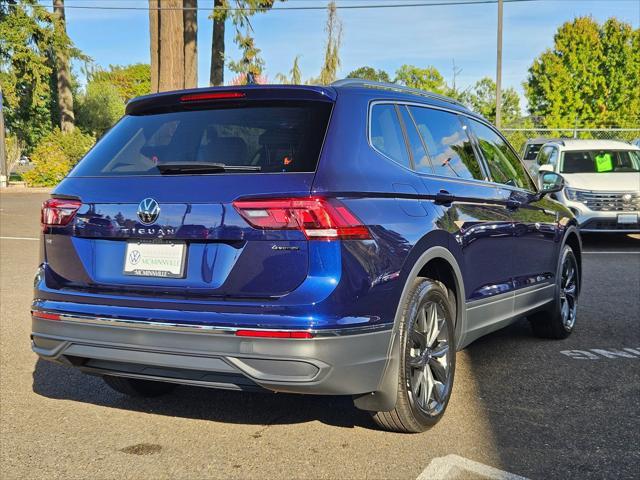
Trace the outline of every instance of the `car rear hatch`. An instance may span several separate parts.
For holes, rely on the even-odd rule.
[[[307,276],[309,260],[307,236],[298,229],[265,229],[250,225],[250,217],[233,205],[237,199],[309,197],[334,99],[332,90],[318,87],[252,87],[232,90],[210,89],[143,97],[130,103],[122,120],[107,133],[55,190],[51,201],[42,209],[48,281],[60,288],[122,294],[248,298],[279,297],[295,289]]]

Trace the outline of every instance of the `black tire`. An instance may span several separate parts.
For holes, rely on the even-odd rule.
[[[113,376],[103,376],[103,379],[109,387],[118,392],[132,397],[147,398],[160,396],[170,392],[175,389],[176,385],[170,383],[155,381]]]
[[[528,316],[533,331],[535,335],[541,338],[554,339],[565,339],[572,333],[575,327],[577,303],[580,291],[580,273],[575,254],[569,245],[564,245],[559,260],[556,278],[556,285],[555,300],[550,309],[534,313]],[[564,285],[569,280],[566,278],[567,272],[565,267],[570,266],[574,271],[574,282],[573,286],[575,293],[571,301],[565,290],[570,284]],[[566,317],[563,309],[565,305],[569,305],[570,310],[569,314],[572,318],[571,320]]]
[[[397,386],[397,398],[395,408],[390,411],[373,413],[373,418],[377,425],[386,430],[405,433],[418,433],[426,430],[437,423],[445,412],[452,390],[455,368],[454,309],[451,304],[450,295],[442,284],[431,279],[417,278],[413,285],[403,310],[403,317],[400,326],[400,365]],[[436,319],[436,324],[440,323],[440,333],[447,337],[445,354],[436,358],[436,353],[444,350],[445,343],[440,334],[432,337],[433,349],[429,344],[429,334],[425,335],[426,345],[421,353],[414,357],[415,352],[421,349],[415,339],[415,330],[420,312],[428,312],[432,305],[436,310],[436,316],[442,314],[444,322]],[[423,382],[421,389],[415,386],[416,378],[420,376],[421,369],[431,369],[430,377],[432,384],[431,389],[427,389]],[[425,408],[420,404],[424,402],[423,394],[428,391],[426,403],[430,405],[431,392],[433,392],[435,405],[433,409]],[[434,374],[440,370],[430,367],[433,362],[446,362],[446,367],[442,367],[446,373]],[[424,366],[412,366],[412,360],[428,358]],[[434,353],[434,357],[424,354],[428,350]],[[439,383],[438,378],[445,380]],[[438,383],[442,385],[441,391]]]

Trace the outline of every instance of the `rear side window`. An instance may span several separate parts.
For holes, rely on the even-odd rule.
[[[71,176],[97,176],[230,173],[247,172],[313,172],[316,168],[331,110],[331,104],[326,102],[250,102],[217,108],[175,111],[164,113],[125,116],[87,155],[72,172]]]
[[[509,147],[505,140],[492,129],[487,126],[473,120],[469,120],[474,133],[477,137],[481,152],[485,159],[494,182],[505,184],[524,189],[535,191],[535,187],[525,171],[524,167],[518,158]]]
[[[470,139],[466,131],[466,126],[462,124],[458,116],[454,114],[438,110],[411,106],[410,111],[426,146],[433,165],[433,172],[438,175],[481,180],[485,179],[474,153]]]
[[[379,104],[372,106],[370,126],[370,138],[372,146],[381,153],[398,163],[410,169],[410,162],[401,126],[398,117],[395,106],[391,104]]]
[[[426,150],[426,146],[419,133],[418,133],[416,124],[408,109],[408,107],[400,104],[399,109],[405,128],[412,158],[415,170],[422,173],[432,173],[433,171],[429,157]]]

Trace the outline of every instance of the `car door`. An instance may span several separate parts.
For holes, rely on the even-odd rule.
[[[491,325],[510,316],[512,312],[512,301],[504,295],[510,291],[512,285],[511,270],[512,246],[512,222],[504,204],[506,199],[496,186],[485,182],[486,174],[475,153],[466,127],[457,113],[423,106],[410,105],[403,107],[402,117],[407,129],[417,129],[425,155],[415,163],[415,169],[421,176],[427,192],[432,194],[440,216],[436,226],[450,234],[450,249],[459,259],[463,273],[466,298],[468,304],[467,329],[481,332]],[[474,309],[474,304],[495,300],[492,312],[488,316],[485,309]]]
[[[490,125],[471,119],[466,119],[478,148],[485,162],[492,180],[508,199],[506,210],[514,224],[514,238],[512,266],[513,285],[515,296],[514,306],[516,315],[544,303],[552,295],[556,268],[558,238],[556,214],[554,204],[547,199],[538,200],[535,194],[536,190],[534,183],[528,175],[518,157],[506,140]]]

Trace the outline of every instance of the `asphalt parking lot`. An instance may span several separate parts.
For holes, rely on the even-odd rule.
[[[392,478],[406,479],[427,478],[448,470],[447,478],[499,478],[499,472],[479,464],[533,479],[638,478],[640,467],[640,237],[589,237],[585,239],[583,287],[575,333],[565,341],[545,341],[534,338],[525,320],[486,337],[459,352],[453,397],[444,420],[424,435],[402,435],[378,431],[366,413],[356,410],[347,398],[235,393],[182,386],[166,397],[150,400],[133,400],[111,391],[101,380],[64,367],[37,360],[29,344],[31,287],[38,256],[39,207],[46,193],[0,193],[0,478]]]

